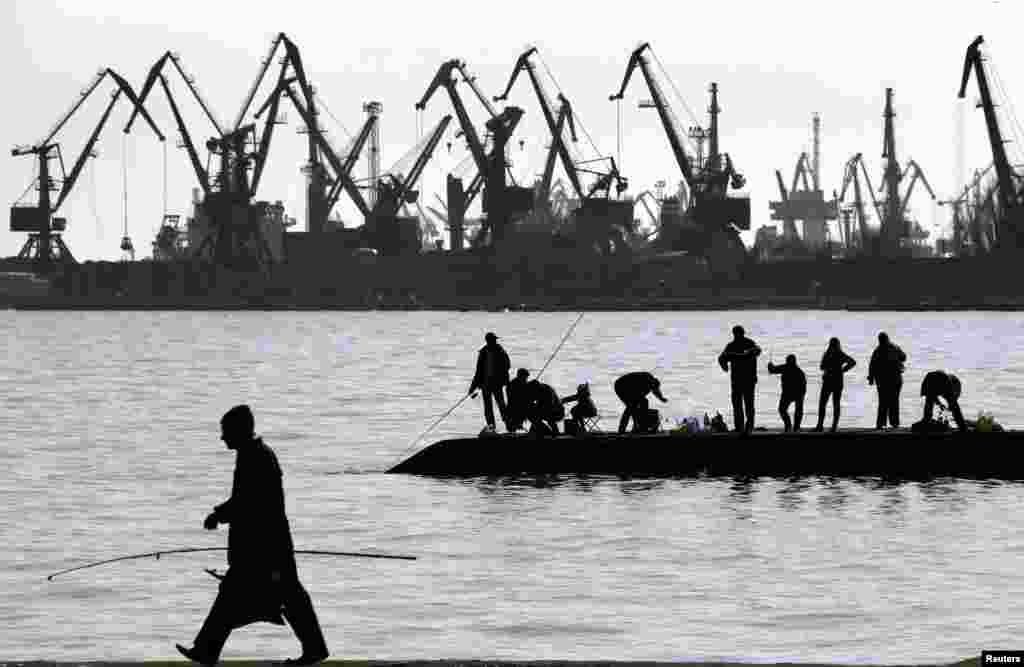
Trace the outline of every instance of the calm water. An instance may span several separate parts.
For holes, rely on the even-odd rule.
[[[6,313],[3,322],[0,500],[0,659],[140,659],[175,655],[173,642],[191,643],[216,592],[203,567],[224,567],[223,553],[174,556],[104,566],[45,581],[46,574],[89,561],[164,548],[225,546],[227,533],[202,530],[205,513],[229,493],[234,455],[219,442],[218,417],[238,401],[253,405],[258,430],[275,449],[284,469],[288,509],[297,548],[386,551],[420,556],[417,562],[298,557],[334,656],[379,658],[662,659],[919,663],[964,658],[987,648],[1014,648],[1024,634],[1024,486],[949,480],[894,485],[872,480],[657,480],[601,478],[435,480],[382,474],[424,429],[464,394],[484,331],[497,330],[516,367],[540,368],[576,315],[572,313]],[[544,377],[563,394],[590,380],[597,404],[613,427],[618,407],[610,384],[621,371],[648,369],[662,377],[669,418],[729,408],[728,378],[713,361],[738,321],[776,362],[795,352],[810,378],[809,422],[815,420],[818,374],[813,371],[829,336],[838,335],[858,364],[846,382],[844,425],[872,426],[875,395],[864,379],[875,334],[884,328],[909,353],[902,420],[920,418],[919,381],[933,367],[954,370],[963,381],[968,418],[984,408],[1009,427],[1024,423],[1024,316],[1017,314],[948,314],[751,312],[743,313],[587,313]],[[235,631],[223,655],[277,658],[298,653],[290,629],[261,624]],[[476,431],[483,425],[479,401],[467,401],[426,440]],[[778,381],[762,366],[758,399],[760,424],[777,426]]]

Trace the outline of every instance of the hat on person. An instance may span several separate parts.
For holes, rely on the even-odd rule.
[[[519,368],[516,373],[516,377],[527,377],[529,376],[529,372],[527,369],[523,368]]]
[[[499,338],[493,332],[489,332],[485,334],[485,340],[489,341],[492,340],[496,340]]]

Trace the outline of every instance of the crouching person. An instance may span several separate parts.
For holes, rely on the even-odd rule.
[[[941,371],[932,371],[926,374],[922,382],[921,394],[925,399],[923,419],[926,422],[932,422],[935,404],[945,408],[940,399],[945,399],[959,430],[963,433],[968,429],[958,402],[962,389],[960,381],[955,375]]]
[[[584,421],[597,416],[597,409],[591,397],[590,391],[588,383],[578,385],[576,394],[566,397],[561,400],[562,404],[577,403],[570,410],[570,418],[567,423],[567,432],[571,429],[576,434],[580,434],[586,431]]]
[[[539,435],[559,435],[558,424],[565,416],[565,410],[554,389],[550,386],[535,379],[527,383],[527,416],[531,424],[530,432]]]

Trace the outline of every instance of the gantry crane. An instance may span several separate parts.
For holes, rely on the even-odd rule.
[[[553,141],[550,154],[557,154],[563,166],[575,193],[581,204],[589,200],[602,189],[607,197],[609,185],[614,182],[619,193],[626,189],[627,182],[618,171],[612,157],[598,159],[610,161],[611,168],[605,172],[597,172],[581,168],[581,164],[574,161],[564,140],[564,131],[560,130],[550,97],[538,75],[530,56],[537,53],[536,47],[530,47],[518,58],[504,92],[500,95],[493,97],[494,101],[502,101],[506,100],[520,73],[526,71],[538,101]],[[577,141],[571,106],[563,94],[559,93],[558,98],[560,105],[559,115],[565,114],[573,143]],[[598,184],[593,188],[585,191],[579,175],[584,172],[598,174]],[[550,176],[542,182],[541,191],[545,197],[550,193]]]
[[[552,142],[545,163],[545,168],[537,189],[537,204],[550,211],[550,189],[556,157],[560,160],[579,203],[578,208],[572,212],[578,236],[584,245],[598,244],[606,253],[611,252],[610,238],[617,236],[621,239],[631,232],[633,202],[609,202],[612,187],[620,196],[628,187],[628,181],[620,174],[613,157],[600,157],[585,163],[574,161],[564,137],[564,128],[568,126],[572,143],[577,141],[573,111],[569,101],[562,93],[558,94],[559,108],[556,116],[551,99],[541,80],[531,59],[537,52],[536,47],[530,47],[518,59],[503,93],[493,98],[495,102],[506,100],[520,73],[525,71],[531,83],[550,133]],[[608,169],[601,172],[583,165],[608,161]],[[582,174],[592,174],[597,178],[589,188],[583,187]]]
[[[964,98],[972,69],[974,70],[980,94],[979,106],[983,109],[997,180],[997,196],[1001,214],[996,220],[996,247],[1004,250],[1024,248],[1024,191],[1019,184],[1008,159],[995,110],[996,106],[992,97],[980,47],[984,40],[980,34],[967,48],[958,98]]]
[[[377,199],[366,222],[367,235],[377,249],[383,254],[391,255],[414,250],[409,238],[403,240],[401,222],[397,216],[406,203],[418,204],[419,194],[415,188],[418,181],[452,119],[452,115],[444,115],[429,135],[409,152],[416,156],[408,173],[402,174],[394,167],[385,173],[377,184],[376,195]]]
[[[697,226],[699,247],[689,249],[707,256],[710,261],[712,254],[717,255],[712,264],[720,264],[719,269],[732,274],[742,259],[743,244],[734,229],[748,230],[750,226],[750,198],[728,197],[729,186],[735,189],[743,188],[745,178],[734,169],[731,159],[719,152],[717,84],[711,84],[710,127],[706,134],[709,141],[709,152],[702,164],[686,153],[678,121],[651,67],[645,52],[650,49],[649,43],[644,43],[632,52],[618,93],[610,95],[610,100],[621,100],[633,72],[639,67],[646,82],[675,159],[690,192],[690,201],[686,216]],[[727,258],[712,248],[732,248]]]
[[[982,180],[993,168],[995,164],[991,164],[984,170],[977,170],[971,182],[965,185],[957,195],[949,199],[936,202],[941,206],[951,206],[953,210],[952,217],[953,236],[952,241],[952,252],[957,255],[961,254],[967,246],[971,247],[974,252],[981,252],[990,250],[992,238],[990,233],[984,229],[979,212],[978,202],[983,199],[980,195],[980,185]]]
[[[886,88],[886,98],[884,114],[885,119],[882,157],[886,160],[883,175],[883,182],[879,190],[885,194],[881,204],[880,214],[881,224],[879,252],[886,257],[904,256],[915,254],[920,246],[916,242],[928,234],[906,216],[907,205],[917,180],[921,179],[933,200],[936,196],[916,161],[910,160],[905,168],[901,168],[897,160],[896,151],[892,88]],[[900,188],[910,178],[904,195],[900,195]]]
[[[812,120],[813,157],[806,152],[800,152],[794,171],[791,187],[787,191],[780,171],[776,170],[776,178],[780,193],[780,200],[768,202],[772,212],[771,219],[784,221],[782,239],[794,246],[816,251],[826,246],[828,237],[828,221],[837,219],[836,202],[825,201],[820,182],[820,117],[814,113]],[[803,234],[797,234],[796,220],[802,220]]]
[[[12,151],[13,156],[35,155],[38,171],[36,182],[39,194],[36,206],[13,205],[10,216],[10,232],[29,232],[29,237],[18,255],[19,259],[31,260],[37,271],[44,273],[52,271],[56,262],[75,263],[74,257],[60,236],[66,227],[66,219],[53,217],[74,188],[88,158],[94,156],[93,149],[114,107],[123,94],[131,101],[136,112],[141,112],[160,140],[165,140],[129,83],[112,69],[106,68],[100,71],[67,112],[62,116],[44,138],[32,145],[15,147]],[[55,141],[57,134],[108,76],[118,85],[101,117],[69,172],[64,171],[64,161],[59,142]],[[51,174],[49,162],[54,159],[59,162],[61,173],[60,179],[55,179]],[[51,192],[56,191],[56,180],[62,181],[55,202],[51,197]]]
[[[469,75],[462,60],[449,60],[441,65],[436,75],[415,107],[422,111],[438,88],[444,87],[448,94],[478,171],[477,176],[469,189],[464,191],[460,181],[453,176],[448,179],[449,223],[459,225],[472,198],[482,183],[484,189],[482,206],[486,218],[482,234],[489,234],[493,247],[501,244],[513,219],[530,211],[533,206],[533,193],[531,189],[506,183],[507,163],[504,150],[524,112],[520,107],[507,106],[498,114],[476,84],[475,79]],[[456,88],[456,73],[468,85],[489,115],[485,125],[491,140],[490,152],[486,150]]]
[[[865,165],[862,153],[857,153],[848,160],[844,167],[844,174],[840,193],[837,198],[840,202],[844,201],[848,188],[852,182],[854,195],[853,210],[857,218],[858,232],[857,241],[853,242],[854,236],[850,231],[845,232],[847,247],[851,248],[856,245],[860,247],[862,251],[872,255],[876,253],[877,247],[876,235],[872,233],[867,223],[861,180],[863,178],[876,215],[881,219],[882,209],[875,196],[875,192]]]
[[[151,68],[140,97],[144,100],[158,81],[164,91],[203,195],[200,208],[206,232],[193,249],[195,256],[210,257],[218,266],[251,267],[254,263],[265,269],[274,258],[260,225],[264,211],[253,203],[267,159],[274,128],[278,123],[281,84],[290,74],[299,83],[308,106],[312,106],[313,91],[307,80],[298,50],[283,32],[274,39],[233,125],[225,127],[218,121],[199,93],[193,78],[184,72],[177,54],[165,53]],[[218,157],[217,172],[212,174],[203,164],[162,71],[169,62],[178,72],[212,124],[216,133],[205,145],[209,153]],[[255,122],[243,123],[279,47],[284,49],[275,91],[264,106],[269,112],[258,137]],[[320,211],[326,188],[315,152],[311,151],[309,196],[310,210]],[[130,131],[134,118],[134,114],[124,131]]]
[[[411,245],[400,238],[398,214],[403,204],[415,202],[418,195],[415,187],[451,119],[450,115],[444,116],[425,141],[411,151],[415,156],[413,165],[407,174],[399,174],[392,168],[375,184],[373,204],[368,203],[350,175],[361,152],[379,119],[379,114],[369,113],[362,129],[343,157],[329,143],[323,133],[317,129],[314,115],[293,87],[294,79],[284,79],[280,85],[281,89],[289,98],[302,118],[319,150],[333,170],[333,184],[325,200],[328,212],[334,208],[341,190],[345,190],[364,218],[364,226],[362,232],[364,245],[378,249],[383,254],[395,254]],[[262,109],[257,112],[257,117],[262,113]]]

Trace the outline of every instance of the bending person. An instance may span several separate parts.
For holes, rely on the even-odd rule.
[[[648,372],[634,372],[623,375],[614,382],[614,391],[623,403],[625,408],[620,419],[618,433],[624,434],[631,418],[635,429],[643,422],[643,411],[647,405],[646,397],[650,392],[663,402],[668,402],[660,390],[660,381]]]
[[[958,402],[962,389],[960,381],[955,375],[940,371],[932,371],[926,374],[922,382],[921,394],[925,399],[923,419],[928,422],[932,420],[934,407],[937,403],[942,407],[941,399],[945,399],[957,425],[958,429],[963,433],[968,429]]]

